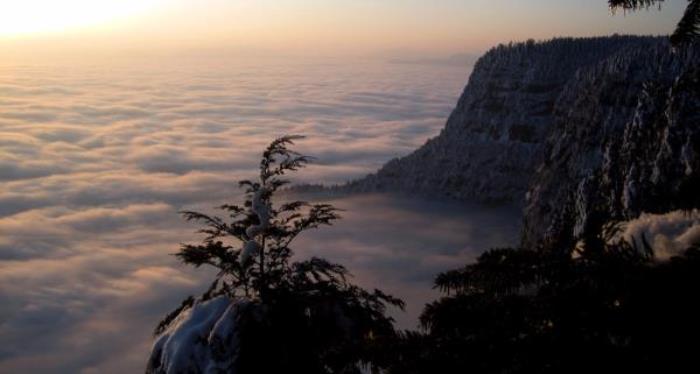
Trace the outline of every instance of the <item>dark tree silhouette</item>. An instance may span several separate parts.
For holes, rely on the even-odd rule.
[[[683,15],[671,37],[671,42],[675,47],[686,43],[693,42],[700,34],[700,0],[688,0],[689,3],[686,8]],[[641,9],[647,9],[654,5],[659,5],[665,0],[608,0],[609,5],[613,10],[620,9],[627,11],[633,11]]]
[[[700,308],[695,299],[700,283],[700,248],[694,246],[667,262],[656,262],[649,244],[611,241],[617,226],[607,226],[596,234],[590,233],[574,248],[564,251],[547,252],[525,249],[494,249],[481,254],[476,263],[441,274],[436,279],[435,286],[445,294],[442,298],[426,306],[420,320],[424,331],[403,333],[395,363],[389,373],[564,373],[621,372],[649,373],[695,371],[699,368],[692,343],[700,332]]]
[[[258,181],[244,180],[239,183],[245,192],[245,199],[242,205],[227,204],[219,208],[229,214],[228,220],[194,211],[183,211],[183,216],[189,221],[198,221],[206,226],[198,232],[207,235],[202,244],[184,244],[176,255],[185,263],[196,266],[211,265],[218,269],[217,286],[233,297],[239,296],[256,297],[266,302],[269,292],[286,287],[294,272],[293,266],[303,266],[289,263],[292,253],[289,245],[301,232],[324,225],[329,225],[339,217],[338,210],[327,204],[312,204],[302,201],[293,201],[273,208],[272,196],[290,181],[281,177],[288,172],[304,167],[311,159],[286,148],[300,136],[287,136],[275,140],[267,147],[262,156]],[[315,259],[303,264],[309,271],[322,273],[332,279],[343,276],[345,269]]]
[[[239,316],[236,328],[240,336],[239,352],[233,373],[303,372],[308,373],[360,373],[361,366],[382,367],[386,361],[379,352],[380,342],[394,338],[393,320],[385,314],[387,306],[403,307],[403,302],[378,290],[368,291],[350,283],[349,273],[343,266],[318,258],[293,262],[291,244],[298,235],[307,230],[330,224],[339,218],[339,211],[331,205],[295,201],[277,204],[272,200],[279,188],[290,182],[282,176],[303,167],[311,160],[287,148],[300,136],[286,136],[273,141],[263,153],[257,181],[240,181],[246,194],[242,205],[224,205],[220,207],[229,217],[223,218],[193,211],[181,212],[187,220],[201,222],[204,226],[199,232],[205,235],[203,242],[196,244],[184,244],[176,255],[182,262],[196,266],[212,266],[218,270],[216,278],[207,292],[198,299],[190,297],[177,309],[166,316],[156,329],[156,335],[168,328],[178,315],[196,302],[220,296],[249,301],[250,315]]]

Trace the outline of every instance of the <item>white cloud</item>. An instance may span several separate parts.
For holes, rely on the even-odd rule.
[[[205,290],[211,271],[182,267],[171,255],[181,242],[195,240],[194,227],[183,222],[175,213],[182,208],[208,209],[237,197],[237,180],[254,175],[259,153],[272,138],[284,134],[304,134],[310,137],[298,145],[299,151],[319,157],[319,162],[299,175],[301,182],[338,182],[371,172],[390,158],[409,152],[440,131],[466,80],[467,72],[455,67],[358,63],[288,64],[281,62],[258,65],[185,66],[176,64],[105,66],[0,67],[0,306],[0,372],[137,372],[143,369],[150,344],[150,333],[159,319],[189,294]],[[430,283],[434,273],[470,258],[475,251],[515,236],[515,227],[503,227],[504,237],[486,235],[486,231],[469,223],[478,218],[485,225],[499,225],[500,217],[511,212],[484,211],[476,207],[423,204],[410,200],[371,197],[337,201],[347,218],[331,229],[315,231],[296,244],[300,255],[319,254],[345,264],[365,287],[381,286],[408,299],[410,310],[400,320],[407,327],[431,294]],[[440,214],[447,209],[454,218]]]

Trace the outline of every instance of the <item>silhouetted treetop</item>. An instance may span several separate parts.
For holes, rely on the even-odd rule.
[[[686,8],[683,15],[671,37],[671,41],[674,46],[678,46],[685,43],[693,42],[700,34],[700,0],[690,0]],[[641,9],[647,9],[654,5],[660,6],[664,0],[609,0],[608,2],[612,10],[621,9],[628,11],[633,11]]]
[[[155,331],[160,339],[149,360],[148,373],[210,372],[207,367],[225,367],[224,373],[247,373],[300,372],[314,374],[347,373],[360,374],[362,365],[373,369],[385,366],[386,361],[378,352],[379,342],[392,339],[395,335],[392,318],[386,315],[388,307],[404,308],[404,302],[377,289],[367,290],[352,283],[351,276],[345,267],[317,257],[292,262],[292,241],[304,231],[331,224],[340,217],[338,209],[327,203],[312,204],[305,201],[278,202],[273,199],[279,188],[290,182],[283,177],[289,172],[303,168],[312,159],[288,148],[301,136],[284,136],[273,141],[263,152],[257,179],[240,181],[245,195],[242,204],[224,204],[218,208],[225,213],[224,217],[193,211],[181,212],[185,219],[202,224],[203,241],[193,244],[183,244],[175,256],[187,265],[214,267],[217,271],[214,281],[206,292],[198,298],[190,297],[160,322]],[[212,326],[229,326],[217,332],[206,330],[206,325],[193,320],[197,310],[201,315],[203,310],[211,310],[207,318],[219,321]],[[177,340],[190,335],[186,330],[196,325],[204,338],[188,343]],[[215,305],[226,304],[231,312],[217,315]],[[183,358],[181,351],[193,355],[193,359]],[[335,244],[329,241],[326,246],[331,249]],[[189,369],[180,369],[183,362]]]

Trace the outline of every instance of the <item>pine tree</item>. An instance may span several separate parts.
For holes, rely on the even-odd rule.
[[[245,193],[245,200],[241,205],[227,204],[220,207],[229,217],[223,218],[193,211],[181,212],[186,219],[204,224],[200,232],[206,236],[200,244],[183,244],[176,255],[183,263],[196,266],[213,266],[218,272],[212,286],[198,301],[224,296],[234,300],[246,300],[251,315],[238,316],[236,327],[240,343],[232,372],[240,374],[277,372],[334,373],[361,373],[360,367],[381,368],[385,361],[381,343],[394,338],[393,319],[386,315],[387,306],[403,308],[403,302],[378,290],[369,291],[350,283],[348,271],[341,265],[319,258],[293,262],[291,244],[298,235],[307,230],[331,224],[340,217],[339,210],[328,204],[313,204],[303,201],[294,201],[278,204],[273,199],[280,188],[290,183],[283,175],[307,166],[311,159],[288,148],[301,136],[285,136],[275,140],[263,152],[257,180],[246,180],[239,182]],[[190,297],[158,325],[156,334],[165,331],[182,311],[192,307],[198,300]]]
[[[327,204],[312,204],[302,201],[293,201],[274,208],[272,198],[279,188],[288,184],[289,180],[282,177],[286,173],[300,169],[311,160],[287,148],[300,136],[285,136],[272,142],[264,152],[260,164],[258,181],[244,180],[238,183],[245,190],[245,199],[242,205],[230,204],[221,205],[220,209],[229,214],[228,220],[194,211],[185,211],[181,214],[189,221],[198,221],[206,226],[198,232],[206,235],[204,242],[194,245],[185,243],[176,255],[182,262],[196,266],[209,265],[218,268],[217,287],[233,297],[240,296],[255,297],[265,301],[270,291],[288,287],[294,273],[293,267],[301,264],[290,264],[291,252],[290,244],[303,231],[330,224],[339,217],[338,210]],[[319,271],[331,277],[341,276],[345,270],[313,260],[314,271]]]
[[[389,373],[405,374],[450,373],[562,373],[629,372],[639,373],[684,372],[697,365],[692,347],[687,343],[700,333],[700,323],[697,318],[700,308],[690,295],[696,293],[700,278],[700,247],[694,246],[667,262],[655,262],[653,249],[643,238],[641,243],[629,243],[613,239],[619,226],[609,225],[581,239],[581,247],[547,252],[529,249],[492,249],[482,254],[475,263],[438,275],[434,286],[445,295],[426,306],[420,318],[423,332],[405,332],[397,348],[397,358]]]
[[[689,0],[689,3],[685,10],[683,15],[670,39],[672,44],[676,47],[687,43],[693,42],[700,34],[700,0]],[[654,5],[659,5],[665,0],[609,0],[608,2],[612,10],[621,9],[628,11],[633,11],[641,9],[647,9]]]

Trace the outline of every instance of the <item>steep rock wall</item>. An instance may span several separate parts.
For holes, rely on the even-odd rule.
[[[532,175],[543,158],[544,143],[554,123],[554,107],[566,84],[580,68],[593,65],[625,49],[643,48],[659,43],[659,38],[616,36],[603,38],[557,39],[541,43],[530,42],[506,46],[501,45],[486,53],[476,64],[466,87],[442,132],[410,155],[390,161],[375,174],[351,183],[342,189],[353,191],[399,191],[411,193],[428,193],[463,199],[475,199],[485,201],[523,201]]]
[[[632,49],[619,53],[592,67],[580,70],[563,90],[555,108],[555,124],[545,144],[544,159],[530,185],[524,215],[523,243],[527,245],[580,236],[591,226],[607,220],[629,220],[644,212],[661,213],[676,209],[690,209],[698,206],[700,187],[698,180],[700,164],[700,49],[694,46],[675,52],[663,40],[650,47]]]

